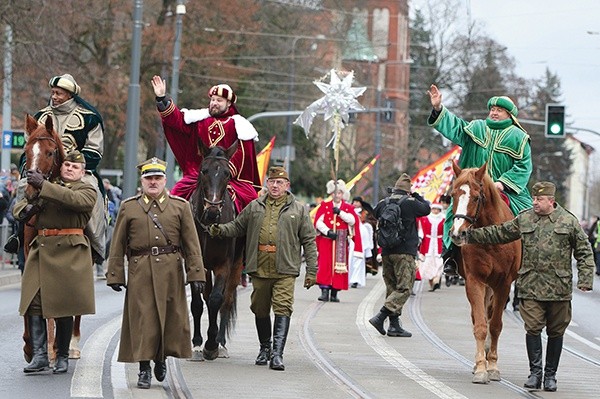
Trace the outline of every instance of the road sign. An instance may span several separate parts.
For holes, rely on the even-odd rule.
[[[13,148],[20,149],[24,148],[25,142],[25,135],[23,131],[3,131],[2,142],[2,149],[9,149]]]

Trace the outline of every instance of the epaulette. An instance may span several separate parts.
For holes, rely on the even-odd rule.
[[[121,203],[123,203],[128,202],[134,200],[138,200],[141,196],[141,194],[140,194],[133,196],[122,200]]]
[[[180,200],[184,202],[188,202],[185,198],[175,195],[169,194],[169,197],[173,199]]]

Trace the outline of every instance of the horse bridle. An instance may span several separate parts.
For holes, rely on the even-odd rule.
[[[212,201],[205,196],[204,189],[202,189],[203,201],[203,212],[212,207],[217,207],[219,217],[220,217],[224,202],[223,198],[217,201]],[[229,161],[229,159],[225,157],[221,156],[211,156],[204,159],[211,159]],[[200,225],[207,233],[209,225],[207,227],[204,223],[200,222]]]
[[[479,183],[480,189],[480,196],[476,198],[477,204],[475,212],[475,215],[472,217],[465,214],[458,214],[454,215],[455,220],[456,219],[464,219],[470,222],[471,226],[470,227],[474,226],[477,222],[480,215],[483,204],[485,200],[485,196],[483,190],[483,183],[481,182]]]
[[[37,136],[36,141],[45,140],[49,140],[54,143],[56,147],[53,152],[53,165],[57,166],[61,166],[60,165],[58,161],[58,144],[56,140],[52,137],[38,137]],[[51,176],[52,172],[52,170],[50,170],[47,174],[43,174],[45,180],[49,180]]]

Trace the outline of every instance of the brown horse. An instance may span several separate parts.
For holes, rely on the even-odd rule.
[[[491,380],[497,381],[501,379],[497,363],[498,357],[497,349],[498,339],[502,329],[502,314],[510,292],[511,283],[515,280],[521,261],[521,242],[519,240],[507,244],[495,245],[471,244],[462,246],[457,260],[460,274],[464,276],[466,293],[470,305],[476,348],[473,383],[487,383]],[[515,217],[486,172],[486,164],[479,168],[461,169],[453,162],[453,167],[456,178],[453,184],[452,196],[453,200],[454,221],[450,233],[453,237],[458,237],[462,231],[467,229],[500,224]]]
[[[44,125],[38,123],[31,115],[27,115],[25,121],[27,136],[27,142],[24,149],[26,160],[26,170],[32,170],[36,169],[40,171],[48,181],[53,181],[60,178],[60,168],[65,157],[65,154],[62,142],[54,128],[52,118],[47,118]],[[35,215],[25,223],[24,230],[24,244],[25,258],[27,258],[30,244],[37,234],[35,227],[35,221],[36,217]],[[27,323],[27,318],[25,316],[24,321],[24,329],[23,340],[25,341],[24,350],[25,359],[30,362],[32,351],[31,342],[29,336],[29,331]],[[49,357],[52,362],[55,356],[55,351],[53,347],[54,341],[54,319],[48,319],[48,339]],[[34,202],[39,194],[39,190],[28,184],[25,189],[25,198],[30,202]]]
[[[226,339],[235,323],[236,313],[237,289],[243,267],[243,254],[244,240],[239,238],[212,238],[208,233],[208,227],[214,223],[226,223],[233,220],[236,215],[234,202],[227,187],[231,177],[228,161],[237,149],[237,142],[226,150],[220,147],[207,148],[200,139],[198,145],[203,158],[197,183],[197,187],[190,200],[200,241],[204,265],[208,271],[206,286],[201,297],[192,290],[191,310],[194,324],[193,340],[193,360],[214,360],[219,356],[227,358]],[[204,306],[202,298],[207,302],[209,321],[207,339],[200,355],[200,348],[203,342],[200,326],[200,322]]]

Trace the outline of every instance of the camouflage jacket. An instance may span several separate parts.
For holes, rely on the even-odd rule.
[[[487,243],[496,244],[505,243],[522,238],[523,248],[523,257],[517,280],[518,294],[519,298],[543,301],[554,301],[571,300],[573,288],[573,274],[571,261],[573,255],[577,261],[578,277],[577,288],[583,288],[592,289],[593,280],[594,260],[590,244],[576,217],[556,203],[556,208],[550,215],[542,216],[538,215],[531,209],[521,212],[516,218],[501,225],[489,226],[472,230],[468,235],[467,243]]]

